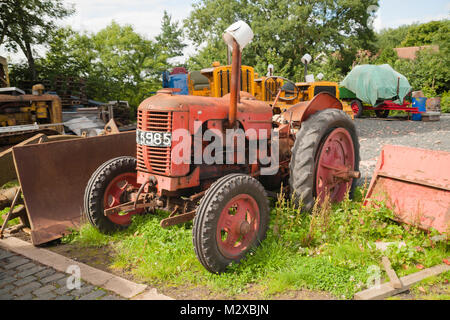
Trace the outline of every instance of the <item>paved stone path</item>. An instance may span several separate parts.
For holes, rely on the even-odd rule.
[[[12,252],[0,248],[0,300],[104,300],[124,300],[115,294],[81,281],[81,285],[79,289],[69,289],[67,285],[67,281],[70,275],[56,271],[55,269],[40,264],[22,256]]]

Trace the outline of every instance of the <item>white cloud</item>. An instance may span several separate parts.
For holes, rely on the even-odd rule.
[[[378,15],[375,19],[373,23],[373,28],[374,26],[375,31],[379,32],[380,31],[383,29],[383,22],[380,16]]]
[[[171,15],[173,19],[179,21],[185,18],[189,15],[191,8],[191,4],[189,1],[163,0],[153,0],[149,1],[143,0],[129,0],[125,1],[121,0],[64,0],[67,4],[72,3],[75,5],[76,15],[62,21],[62,24],[71,25],[75,30],[96,32],[105,27],[113,20],[121,24],[129,24],[133,26],[137,32],[151,39],[160,33],[161,20],[165,9]]]
[[[391,21],[391,23],[387,26],[383,26],[384,28],[386,27],[393,28],[398,27],[402,25],[409,25],[415,23],[426,23],[432,21],[436,21],[450,18],[450,14],[441,14],[439,15],[434,15],[426,16],[419,18],[402,18]]]
[[[160,33],[162,18],[165,10],[172,16],[172,20],[181,21],[189,16],[191,9],[191,1],[179,0],[73,0],[64,0],[66,5],[73,5],[76,11],[75,14],[58,22],[59,26],[71,26],[75,31],[97,32],[110,24],[113,20],[120,24],[128,24],[133,26],[134,30],[149,39],[152,39]],[[9,54],[4,50],[0,49],[0,55],[7,56],[10,61],[17,62],[24,59],[24,55],[20,52],[16,54]],[[196,51],[191,44],[185,49],[185,59],[177,59],[181,62]],[[38,53],[42,55],[46,51],[39,47]]]

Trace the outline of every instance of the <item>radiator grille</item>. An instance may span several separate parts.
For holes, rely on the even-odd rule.
[[[171,148],[169,147],[154,147],[137,145],[137,168],[139,171],[164,175],[168,175],[170,172],[170,168],[171,160],[170,162]],[[154,111],[148,111],[138,110],[137,128],[146,131],[170,132],[172,128],[172,112]],[[148,159],[151,168],[147,168],[143,159]]]

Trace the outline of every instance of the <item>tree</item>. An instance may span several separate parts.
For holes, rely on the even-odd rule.
[[[35,61],[35,55],[34,46],[37,45],[45,44],[52,31],[56,28],[55,21],[68,16],[74,12],[71,7],[65,7],[61,0],[8,0],[0,2],[1,9],[0,12],[0,45],[4,44],[9,51],[16,52],[20,49],[26,57],[32,80],[37,80],[37,75]]]
[[[159,74],[167,68],[167,63],[168,55],[163,52],[158,44],[150,40],[144,38],[133,30],[133,27],[129,25],[121,26],[114,22],[91,37],[92,49],[92,55],[96,58],[91,61],[94,67],[93,72],[107,78],[106,83],[107,87],[98,83],[105,91],[100,95],[112,100],[123,100],[126,96],[132,105],[137,106],[150,92],[156,89],[160,86]]]
[[[408,29],[408,32],[402,42],[402,46],[406,47],[415,46],[421,46],[435,44],[443,37],[449,39],[450,27],[450,20],[443,20],[439,21],[432,21],[428,23],[413,26]]]
[[[388,48],[394,48],[401,47],[404,40],[409,32],[410,29],[418,24],[413,24],[411,25],[404,25],[397,28],[390,28],[381,30],[377,35],[377,39],[376,43],[377,47],[381,49]]]
[[[377,0],[364,1],[354,0],[302,0],[298,1],[284,0],[202,0],[193,4],[193,10],[184,23],[187,35],[197,46],[204,47],[197,56],[191,59],[207,63],[203,57],[208,57],[207,49],[215,48],[217,53],[215,60],[223,61],[226,56],[226,47],[221,39],[222,33],[229,25],[238,20],[244,20],[250,25],[254,32],[255,36],[251,44],[243,51],[243,64],[255,66],[258,72],[265,73],[268,64],[274,64],[276,73],[292,78],[301,79],[303,72],[301,57],[307,52],[314,57],[322,53],[329,56],[334,52],[339,52],[340,60],[337,66],[345,72],[349,69],[353,61],[353,57],[360,47],[370,49],[375,38],[374,32],[366,25],[371,14],[367,10],[369,6],[378,4]]]
[[[133,108],[137,107],[142,100],[149,96],[150,92],[155,91],[161,87],[160,76],[161,72],[167,69],[168,65],[167,61],[168,56],[156,42],[145,38],[134,31],[133,27],[129,25],[122,26],[113,21],[110,25],[96,33],[78,33],[68,27],[55,30],[49,38],[49,45],[45,57],[36,59],[36,67],[40,74],[40,79],[47,79],[51,81],[62,76],[86,80],[86,94],[91,99],[106,102],[112,100],[127,100]],[[11,71],[12,81],[19,81],[24,74],[23,65],[14,65]]]
[[[162,21],[161,29],[161,33],[155,38],[159,45],[162,49],[164,53],[168,55],[169,58],[177,57],[183,55],[183,49],[187,46],[182,41],[183,35],[183,31],[178,22],[172,22],[172,17],[164,10],[164,15]]]
[[[406,76],[414,89],[424,91],[428,97],[433,97],[449,90],[450,84],[448,76],[450,72],[450,20],[435,21],[422,24],[415,24],[404,26],[394,29],[383,30],[378,36],[377,44],[379,49],[379,54],[371,62],[377,64],[387,63],[399,72]],[[439,50],[429,49],[418,51],[416,60],[399,59],[393,48],[397,47],[414,46],[423,46],[426,45],[435,45],[439,46]]]

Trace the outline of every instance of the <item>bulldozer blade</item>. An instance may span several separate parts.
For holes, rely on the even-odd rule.
[[[0,186],[2,186],[6,183],[13,180],[17,180],[17,177],[12,154],[12,147],[0,152]],[[40,133],[35,135],[32,137],[14,146],[17,147],[25,145],[40,143],[51,141],[59,141],[73,139],[78,139],[82,138],[78,136],[66,135],[54,135],[48,136],[44,134]]]
[[[413,225],[425,230],[435,229],[442,233],[449,231],[450,217],[450,152],[419,149],[399,146],[385,145],[382,150],[365,200],[365,205],[376,207],[380,205],[379,201],[384,202],[388,208],[392,209],[397,220]]]
[[[8,149],[0,152],[0,186],[2,186],[9,181],[17,179],[16,173],[15,171],[12,153],[12,147]],[[46,139],[46,135],[42,134],[38,134],[18,144],[17,146],[27,145],[30,144],[37,143],[43,139]]]
[[[63,141],[49,142],[13,148],[14,161],[19,181],[22,188],[24,200],[31,229],[31,238],[34,245],[42,244],[59,238],[76,228],[80,225],[83,208],[83,200],[85,188],[92,174],[101,164],[110,159],[121,156],[136,156],[135,131],[123,133]]]

